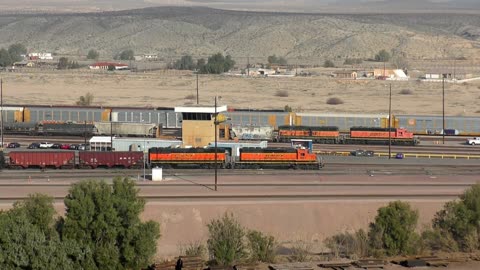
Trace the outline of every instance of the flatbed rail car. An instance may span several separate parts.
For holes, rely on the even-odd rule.
[[[413,146],[418,144],[419,142],[418,138],[414,137],[413,133],[408,131],[403,128],[382,128],[360,127],[351,127],[349,136],[343,138],[343,142],[347,144],[379,144],[384,145],[389,144],[389,140],[394,145],[408,145]]]

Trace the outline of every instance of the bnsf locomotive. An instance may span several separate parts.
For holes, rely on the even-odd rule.
[[[323,162],[316,154],[310,153],[308,149],[278,148],[241,148],[237,157],[233,156],[227,149],[219,148],[217,151],[217,163],[220,168],[249,169],[276,168],[283,169],[319,169],[323,167]],[[160,166],[166,168],[188,167],[211,168],[215,165],[215,148],[192,148],[188,149],[174,148],[151,148],[149,151],[149,161],[151,166]]]
[[[280,126],[275,136],[274,140],[280,142],[290,142],[291,139],[309,139],[316,143],[343,144],[389,144],[389,139],[393,145],[416,145],[420,142],[412,133],[403,128],[382,128],[360,127],[351,127],[348,135],[340,134],[338,127],[332,126],[311,127],[305,126]]]

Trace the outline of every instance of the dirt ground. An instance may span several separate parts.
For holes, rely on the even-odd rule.
[[[401,114],[442,115],[442,83],[408,81],[340,80],[328,77],[329,70],[317,69],[317,76],[288,78],[252,78],[206,75],[199,75],[199,90],[200,104],[212,105],[215,95],[221,98],[219,102],[233,108],[254,109],[283,109],[286,104],[298,112],[348,113],[388,113],[389,85],[392,84],[392,114]],[[0,74],[3,79],[3,98],[5,104],[52,105],[74,105],[78,98],[90,91],[94,96],[93,105],[109,106],[170,107],[196,103],[196,76],[188,72],[172,71],[161,71],[146,73],[121,72],[113,73],[103,73],[84,71],[51,71],[53,72],[6,73]],[[445,94],[445,111],[447,116],[480,116],[480,81],[458,84],[446,83]],[[328,98],[339,98],[344,104],[327,105]]]

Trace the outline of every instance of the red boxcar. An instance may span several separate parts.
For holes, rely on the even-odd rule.
[[[60,167],[69,168],[73,168],[75,160],[75,152],[55,151],[36,151],[32,152],[28,151],[14,151],[9,153],[9,160],[8,165],[13,168],[18,167],[24,168],[33,167],[38,167],[43,168],[47,167],[62,168]]]
[[[139,168],[143,166],[143,152],[79,152],[79,168],[91,167],[89,168],[106,167],[110,168],[113,167],[122,167],[126,168],[137,167]]]

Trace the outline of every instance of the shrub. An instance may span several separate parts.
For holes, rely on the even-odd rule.
[[[334,65],[333,61],[329,60],[326,60],[323,65],[323,67],[328,68],[330,68],[335,67],[335,63]]]
[[[248,240],[251,253],[251,259],[254,261],[259,261],[268,263],[272,263],[275,258],[275,253],[276,245],[275,238],[272,236],[263,234],[263,233],[258,231],[252,230],[247,235]]]
[[[293,111],[292,107],[288,106],[290,105],[285,105],[284,107],[284,111],[287,112],[292,112]]]
[[[367,235],[364,230],[360,230],[354,234],[348,233],[341,233],[328,238],[325,241],[326,246],[334,253],[336,258],[343,256],[350,258],[355,259],[361,258],[367,256],[368,252],[368,239]]]
[[[374,222],[370,224],[369,239],[370,245],[374,254],[379,255],[384,253],[390,256],[410,254],[415,252],[414,244],[418,237],[414,232],[418,219],[418,211],[412,210],[409,204],[399,201],[388,203],[388,206],[380,208]]]
[[[207,225],[209,233],[209,238],[207,242],[209,252],[215,263],[222,266],[233,265],[231,264],[243,261],[247,256],[246,247],[244,240],[245,234],[245,230],[231,213],[225,213],[221,219],[214,219]]]
[[[280,97],[288,97],[289,95],[287,90],[277,90],[275,94],[275,96]]]
[[[422,232],[421,238],[427,249],[434,251],[457,252],[459,249],[457,244],[451,233],[437,229],[430,229]]]
[[[331,97],[333,98],[329,98],[326,103],[330,105],[339,105],[344,103],[341,99],[336,97]]]
[[[413,91],[409,89],[402,89],[399,93],[399,94],[404,95],[412,95],[413,93]]]
[[[200,242],[192,242],[181,248],[181,252],[180,253],[186,256],[190,256],[203,257],[206,253],[206,249],[205,245]]]
[[[311,246],[307,243],[303,241],[297,241],[292,245],[291,252],[292,252],[289,258],[290,261],[297,262],[304,262],[309,260],[310,258],[310,254]]]
[[[92,93],[88,92],[87,93],[85,96],[80,96],[78,102],[77,100],[76,105],[83,106],[88,106],[92,105],[94,99],[94,95]]]
[[[191,100],[195,100],[196,99],[196,95],[190,94],[186,96],[185,95],[185,99]]]
[[[478,241],[479,235],[478,228],[478,222],[480,219],[480,184],[476,184],[469,189],[460,197],[460,201],[447,202],[442,210],[436,213],[433,223],[434,228],[450,233],[462,251],[471,251],[479,248]]]

